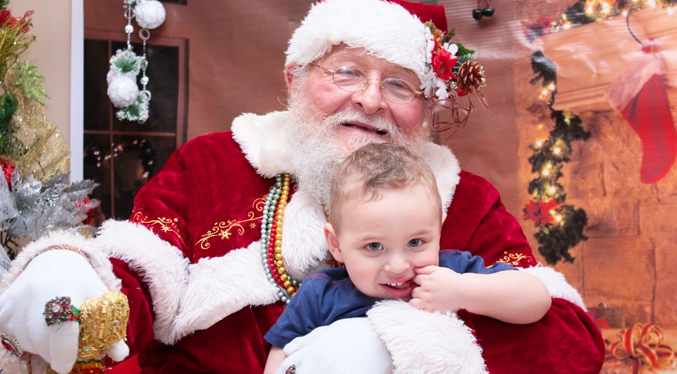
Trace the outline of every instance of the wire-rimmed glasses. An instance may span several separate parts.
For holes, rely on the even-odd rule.
[[[310,65],[320,68],[332,76],[334,83],[343,90],[349,92],[355,92],[365,90],[370,79],[379,80],[375,78],[369,78],[365,72],[358,68],[346,66],[335,69],[327,69],[315,63],[310,63]],[[398,78],[387,78],[380,81],[380,87],[382,95],[385,99],[393,103],[400,104],[407,103],[417,96],[422,95],[422,91],[416,90],[414,86],[405,80]]]

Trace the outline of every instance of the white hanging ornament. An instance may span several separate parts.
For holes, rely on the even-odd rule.
[[[134,8],[135,17],[139,26],[146,29],[154,29],[160,26],[165,21],[166,13],[163,4],[156,0],[142,0]]]
[[[116,113],[117,118],[120,120],[136,121],[140,123],[144,123],[149,117],[149,103],[151,96],[150,92],[146,90],[142,90],[139,94],[135,103],[135,104],[122,108],[118,111]]]
[[[108,87],[107,93],[111,101],[116,108],[122,108],[127,107],[135,103],[139,94],[139,89],[135,81],[127,75],[120,75],[113,79]]]

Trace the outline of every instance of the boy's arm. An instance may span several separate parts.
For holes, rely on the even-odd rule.
[[[449,311],[454,312],[464,309],[472,313],[488,316],[506,322],[516,324],[526,324],[538,321],[546,314],[551,305],[551,298],[547,289],[541,280],[534,276],[524,272],[511,270],[488,274],[481,274],[469,273],[459,274],[450,269],[436,266],[428,266],[415,269],[418,275],[414,278],[414,282],[420,285],[412,293],[411,305],[419,309],[444,313]]]
[[[280,366],[287,357],[284,352],[282,348],[274,346],[271,347],[264,371],[264,374],[274,374],[275,372]]]
[[[462,283],[461,288],[466,297],[466,303],[463,308],[472,313],[488,316],[508,323],[519,324],[526,324],[535,322],[541,319],[551,307],[551,296],[542,281],[533,275],[519,271],[503,271],[491,274],[482,274],[466,273],[461,275]]]

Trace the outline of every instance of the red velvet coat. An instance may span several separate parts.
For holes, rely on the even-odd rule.
[[[131,222],[107,222],[98,240],[112,258],[115,270],[130,301],[131,314],[127,341],[145,373],[262,373],[269,346],[262,338],[284,308],[276,299],[275,290],[265,277],[258,243],[264,198],[275,181],[273,176],[289,165],[286,141],[293,134],[288,113],[272,113],[266,116],[245,115],[235,120],[232,132],[209,134],[192,140],[176,151],[162,170],[137,194]],[[604,344],[594,324],[582,309],[580,297],[563,279],[546,279],[554,298],[552,308],[541,321],[528,325],[512,325],[462,311],[458,314],[475,333],[491,374],[538,373],[599,373],[604,356]],[[456,160],[448,149],[431,144],[431,151],[425,156],[437,174],[448,216],[443,227],[441,248],[466,250],[483,257],[488,265],[500,260],[523,268],[537,265],[520,225],[505,209],[495,188],[482,178],[460,170]],[[323,265],[326,254],[321,229],[324,216],[300,192],[293,195],[285,214],[283,248],[289,271],[300,278]]]

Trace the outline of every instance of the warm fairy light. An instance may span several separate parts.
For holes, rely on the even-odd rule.
[[[554,83],[550,83],[548,86],[548,90],[550,91],[554,91],[556,87]]]
[[[552,194],[554,194],[557,190],[558,189],[554,186],[552,186],[549,188],[549,192]]]
[[[623,12],[621,13],[623,17],[627,17],[628,15],[628,10],[623,10]]]
[[[538,148],[542,147],[543,143],[543,141],[539,140],[535,142],[535,146]]]
[[[542,175],[547,176],[549,176],[551,174],[550,170],[552,167],[552,165],[550,164],[546,164],[543,169],[542,171]]]
[[[567,22],[562,25],[563,29],[568,30],[572,27],[572,24],[569,22]]]
[[[555,220],[558,222],[562,222],[563,218],[562,215],[558,214],[554,215]]]
[[[559,155],[561,152],[561,148],[557,147],[553,149],[553,153],[556,155]]]
[[[601,12],[604,14],[608,14],[611,10],[611,6],[608,3],[604,2],[602,4],[602,8]]]
[[[656,2],[653,0],[649,0],[648,2],[647,0],[647,5],[651,6],[652,7],[656,7]]]
[[[587,13],[585,14],[592,15],[594,11],[592,7],[588,7],[589,8],[586,8],[585,12]]]
[[[544,96],[545,96],[549,95],[550,91],[546,90],[548,89],[544,89],[541,91],[541,95]]]

